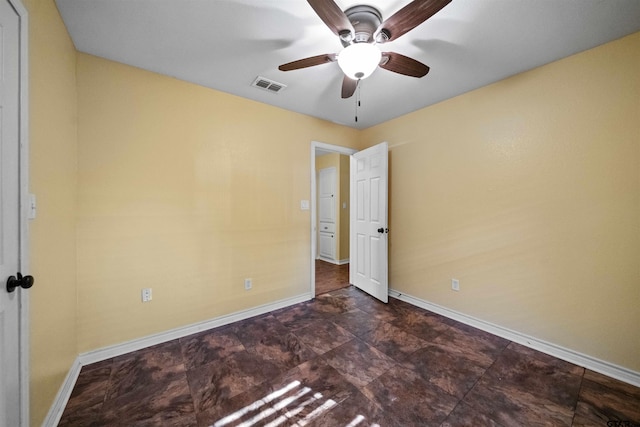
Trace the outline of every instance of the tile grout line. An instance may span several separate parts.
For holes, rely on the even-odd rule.
[[[571,421],[571,425],[572,427],[575,422],[575,417],[576,419],[578,405],[580,401],[580,397],[582,393],[582,390],[583,384],[585,380],[584,375],[585,377],[586,369],[584,368],[581,376],[580,385],[578,389],[578,392],[573,412],[572,423]]]
[[[495,357],[493,361],[476,380],[470,388],[466,391],[464,395],[459,401],[457,406],[461,403],[469,406],[473,408],[473,406],[469,405],[465,400],[466,398],[482,379],[497,362],[498,360],[506,350],[513,341],[508,341],[506,345],[502,349],[499,354]],[[502,426],[502,423],[497,422],[493,417],[489,418],[494,422],[500,426]],[[453,411],[449,415],[454,412]]]

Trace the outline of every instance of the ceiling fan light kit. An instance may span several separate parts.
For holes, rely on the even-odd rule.
[[[337,60],[338,64],[346,76],[354,80],[364,79],[370,76],[377,67],[381,60],[382,56],[381,52],[375,45],[367,43],[354,43],[343,49],[338,55]]]
[[[324,54],[302,59],[278,66],[281,71],[290,71],[337,61],[345,76],[343,80],[341,96],[347,99],[354,94],[358,81],[371,75],[377,67],[403,75],[420,78],[428,73],[429,67],[415,59],[393,52],[381,52],[377,45],[395,40],[415,28],[446,6],[452,0],[413,0],[386,20],[382,22],[382,16],[377,9],[366,5],[356,5],[344,11],[332,0],[307,0],[310,6],[327,26],[339,39],[344,48],[339,54]]]

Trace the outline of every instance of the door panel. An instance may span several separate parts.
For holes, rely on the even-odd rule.
[[[334,222],[334,217],[333,213],[335,212],[334,201],[333,197],[328,197],[322,198],[320,200],[319,214],[320,222]]]
[[[351,161],[351,231],[352,263],[350,273],[350,280],[352,284],[384,302],[388,302],[388,237],[387,212],[388,190],[388,143],[382,143],[354,154]]]
[[[365,200],[364,198],[366,193],[365,188],[366,183],[362,180],[357,181],[357,205],[356,203],[357,219],[359,221],[364,221],[366,217],[365,212]]]
[[[320,170],[319,175],[319,186],[318,190],[319,204],[319,222],[328,222],[335,223],[336,218],[336,199],[335,195],[336,191],[336,168],[332,167]]]
[[[380,178],[372,178],[370,182],[370,199],[371,201],[369,205],[371,210],[370,217],[372,222],[380,223],[381,218],[380,211],[379,201],[380,191]]]
[[[370,247],[370,269],[371,273],[370,275],[370,279],[374,284],[379,286],[382,281],[380,267],[379,262],[380,254],[381,238],[372,236],[369,247]]]
[[[7,277],[16,274],[19,268],[19,235],[20,231],[19,214],[19,91],[19,24],[20,18],[8,0],[0,0],[0,227],[0,427],[19,426],[21,406],[20,373],[19,318],[20,312],[19,299],[20,289],[10,293],[6,290]]]
[[[356,259],[357,263],[354,269],[358,276],[366,278],[366,264],[365,260],[366,252],[366,246],[365,242],[366,236],[362,234],[357,234]],[[351,267],[353,268],[353,264]]]
[[[321,258],[333,260],[335,259],[335,235],[332,233],[319,232],[319,254]]]

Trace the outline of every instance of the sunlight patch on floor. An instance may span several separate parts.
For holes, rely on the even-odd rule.
[[[276,427],[288,421],[313,405],[319,405],[305,416],[293,425],[304,426],[324,412],[328,411],[337,404],[334,400],[328,399],[322,402],[323,396],[320,392],[307,396],[313,391],[308,387],[301,387],[301,381],[293,381],[287,385],[227,416],[214,423],[211,427],[223,427],[233,425],[237,427],[249,427],[259,424],[268,427]],[[263,424],[264,420],[280,412],[284,411],[281,415],[267,424]],[[348,425],[353,427],[360,423],[360,415]],[[286,408],[297,405],[291,409]]]

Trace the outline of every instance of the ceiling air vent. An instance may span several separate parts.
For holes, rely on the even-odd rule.
[[[266,78],[264,77],[258,76],[251,85],[253,86],[270,92],[277,93],[286,88],[286,85]]]

